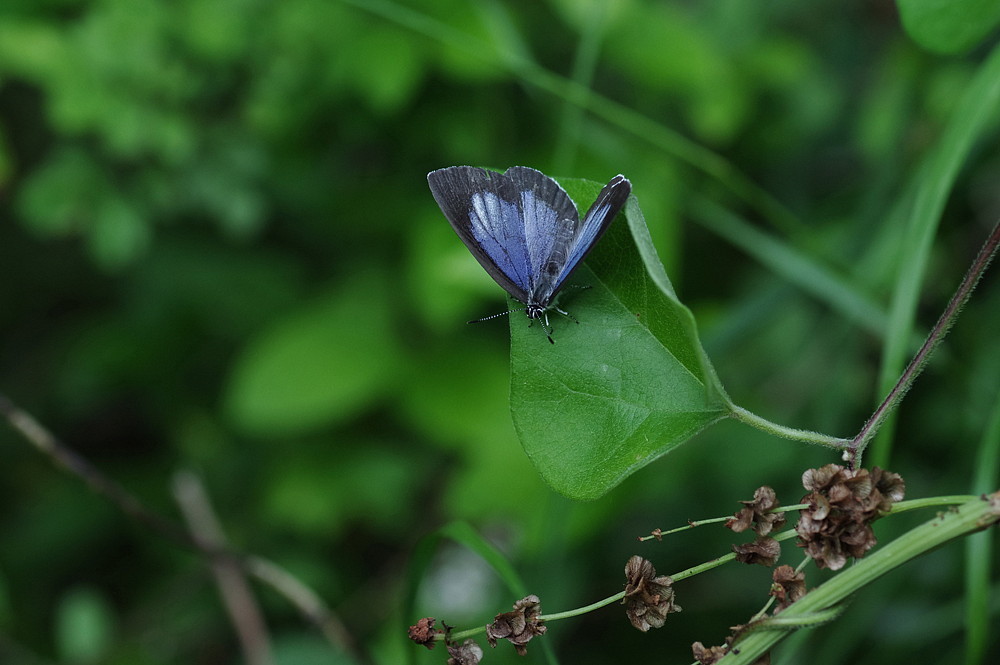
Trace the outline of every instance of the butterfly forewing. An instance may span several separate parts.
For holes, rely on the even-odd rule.
[[[458,166],[436,170],[428,174],[428,182],[434,198],[458,235],[483,267],[507,292],[520,301],[527,302],[532,280],[524,231],[523,213],[520,209],[520,196],[508,179],[501,174],[470,166]]]

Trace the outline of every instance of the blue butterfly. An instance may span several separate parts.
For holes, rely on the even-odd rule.
[[[427,177],[432,194],[445,216],[464,243],[492,278],[525,307],[479,319],[483,321],[523,310],[530,320],[539,320],[550,342],[554,343],[548,317],[549,308],[573,318],[555,305],[555,299],[568,278],[600,238],[624,205],[631,191],[631,183],[622,175],[615,176],[601,191],[581,222],[576,206],[558,183],[541,172],[527,167],[515,166],[502,173],[469,166],[454,166],[430,172]]]

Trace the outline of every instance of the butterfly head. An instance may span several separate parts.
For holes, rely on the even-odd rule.
[[[546,320],[547,318],[546,314],[547,308],[538,303],[529,303],[524,309],[526,316],[530,319]]]

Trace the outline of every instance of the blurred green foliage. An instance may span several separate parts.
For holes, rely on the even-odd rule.
[[[575,504],[546,488],[518,444],[510,418],[507,326],[496,322],[467,327],[463,321],[500,310],[503,295],[454,236],[426,190],[426,171],[453,164],[533,166],[556,177],[629,177],[679,299],[694,312],[706,350],[733,401],[784,424],[848,436],[872,413],[887,334],[913,345],[934,321],[1000,211],[996,113],[981,120],[927,228],[934,243],[909,284],[920,295],[915,325],[885,328],[905,265],[920,174],[953,123],[956,109],[995,50],[996,15],[977,14],[975,29],[945,31],[939,2],[892,2],[482,1],[184,0],[7,0],[0,16],[0,389],[155,510],[176,518],[169,478],[180,468],[201,476],[232,544],[282,564],[325,598],[371,663],[444,663],[444,651],[418,652],[401,638],[417,617],[400,615],[407,559],[420,538],[456,518],[470,522],[509,559],[548,613],[587,604],[621,590],[623,562],[638,551],[667,574],[727,552],[733,535],[704,530],[662,543],[635,543],[648,530],[729,513],[760,484],[772,485],[786,504],[799,499],[801,470],[832,461],[829,454],[723,423],[633,476],[599,502]],[[0,432],[0,660],[6,662],[239,663],[243,657],[205,562],[126,517],[4,427]],[[901,408],[890,467],[906,476],[909,496],[970,492],[976,451],[1000,390],[1000,290],[989,274],[944,346]],[[960,662],[963,652],[962,551],[952,545],[875,584],[838,622],[796,637],[775,662],[858,663]],[[727,567],[677,588],[683,610],[660,631],[639,635],[616,607],[552,625],[546,636],[563,662],[689,661],[692,640],[713,644],[763,604],[770,571]],[[461,626],[481,625],[515,601],[473,558],[443,547],[417,597],[420,611]],[[278,663],[356,662],[332,648],[277,593],[257,587]],[[483,662],[542,662],[541,649],[520,660],[502,645]],[[720,206],[746,227],[725,226],[704,201]],[[760,243],[732,228],[754,228],[778,244]],[[905,527],[883,519],[880,538]],[[967,1],[961,26],[983,2]],[[780,271],[790,255],[807,268]]]

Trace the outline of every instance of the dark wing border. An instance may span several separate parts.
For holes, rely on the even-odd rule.
[[[528,292],[514,281],[479,244],[471,230],[470,212],[472,194],[476,192],[492,192],[502,200],[509,202],[520,208],[520,198],[512,195],[510,182],[500,173],[473,166],[454,166],[431,171],[427,176],[429,186],[433,196],[454,230],[472,254],[492,278],[514,298],[524,303],[528,302]]]
[[[625,205],[631,192],[631,182],[620,173],[610,180],[600,192],[584,217],[570,253],[570,257],[552,288],[549,298],[554,297],[576,269],[597,243]],[[607,211],[601,220],[596,218],[597,211],[607,205]]]

